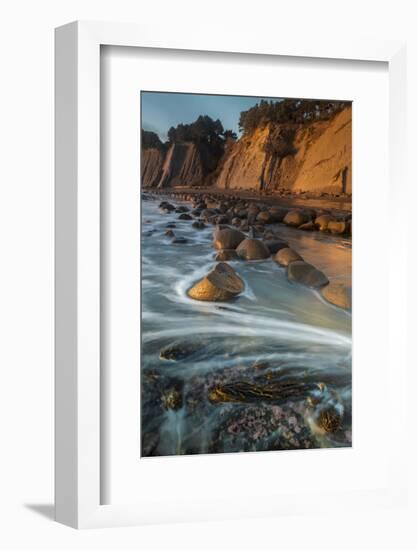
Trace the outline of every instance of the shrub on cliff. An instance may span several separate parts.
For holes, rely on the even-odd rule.
[[[262,100],[258,103],[246,111],[240,113],[239,128],[245,133],[249,133],[260,127],[264,126],[269,123],[279,124],[288,123],[302,123],[311,122],[319,120],[328,120],[347,106],[346,102],[339,101],[317,100],[308,100],[294,99],[286,98],[288,99],[270,100],[272,101]]]

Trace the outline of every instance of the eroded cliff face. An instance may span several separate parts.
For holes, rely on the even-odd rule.
[[[165,153],[158,149],[146,148],[142,155],[142,185],[145,187],[153,187],[162,188],[180,186],[185,186],[210,185],[219,161],[218,155],[212,153],[204,146],[199,146],[190,142],[172,143]]]
[[[162,169],[164,161],[164,154],[163,150],[155,148],[147,148],[142,153],[142,162],[141,166],[142,176],[142,187],[156,187],[160,180],[162,173]]]
[[[142,152],[142,186],[164,188],[182,186],[213,186],[223,189],[251,189],[261,191],[288,191],[294,193],[302,192],[340,194],[352,194],[352,168],[351,159],[352,137],[352,109],[348,107],[327,121],[320,121],[306,124],[292,123],[269,125],[258,129],[236,141],[229,140],[224,147],[224,154],[215,153],[206,146],[188,142],[173,143],[167,149],[149,148]]]
[[[351,177],[352,113],[350,106],[330,120],[311,123],[307,125],[295,124],[269,125],[243,137],[229,148],[221,162],[215,183],[218,188],[268,190],[272,191],[285,190],[296,192],[308,191],[315,193],[325,192],[335,194],[346,193],[351,195],[352,189]]]

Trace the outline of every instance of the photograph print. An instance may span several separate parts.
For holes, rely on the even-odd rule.
[[[352,328],[352,103],[343,99],[259,97],[142,91],[138,95],[138,131],[140,135],[140,167],[141,287],[140,436],[142,457],[351,447],[352,443]]]

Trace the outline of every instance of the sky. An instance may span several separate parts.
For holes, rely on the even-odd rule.
[[[209,115],[213,120],[220,119],[225,130],[230,129],[239,135],[238,124],[240,112],[248,109],[263,99],[280,99],[278,98],[270,98],[235,96],[173,93],[155,92],[141,92],[142,104],[142,128],[157,133],[162,141],[167,141],[167,132],[171,126],[175,127],[180,123],[190,123],[196,120],[199,115]]]

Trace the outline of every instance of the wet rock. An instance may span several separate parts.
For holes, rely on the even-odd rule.
[[[215,223],[219,225],[222,224],[228,224],[229,222],[229,218],[227,215],[221,214],[215,218]]]
[[[321,293],[324,299],[330,303],[338,307],[345,309],[352,309],[352,289],[350,284],[340,281],[331,281],[330,283],[321,289]]]
[[[174,244],[185,244],[189,241],[186,238],[182,237],[177,237],[172,240],[173,245]]]
[[[217,261],[234,261],[239,260],[239,257],[236,251],[237,250],[222,249],[216,254],[215,259]]]
[[[303,261],[303,258],[299,254],[289,247],[280,249],[273,259],[281,266],[286,267],[292,262],[297,261]]]
[[[185,213],[189,211],[189,208],[186,206],[180,206],[176,208],[175,212],[178,213]]]
[[[303,224],[309,221],[308,216],[304,214],[301,210],[290,210],[285,216],[283,220],[283,221],[286,225],[294,227],[298,227]]]
[[[182,394],[177,388],[173,387],[165,390],[161,397],[162,404],[165,410],[177,410],[181,408],[183,404]]]
[[[176,228],[176,224],[174,222],[170,222],[166,224],[166,228]]]
[[[167,229],[164,234],[165,236],[173,238],[174,236],[175,238],[175,234],[171,229]]]
[[[255,383],[244,381],[233,382],[229,384],[217,385],[209,392],[208,397],[210,402],[214,404],[231,402],[232,403],[251,403],[272,401],[277,403],[289,400],[305,400],[310,393],[314,389],[315,384],[300,382],[291,383],[270,382],[266,380],[261,383]]]
[[[317,228],[321,231],[327,231],[328,225],[330,222],[335,221],[334,217],[328,214],[324,214],[319,216],[314,220],[314,222]]]
[[[165,360],[176,361],[184,359],[189,357],[195,353],[200,350],[203,344],[199,339],[195,339],[191,340],[179,340],[171,343],[163,347],[160,351],[159,358]]]
[[[214,233],[214,239],[213,244],[214,248],[219,249],[236,249],[239,244],[245,239],[244,233],[232,228],[227,228],[223,229],[217,230]]]
[[[168,212],[175,211],[175,206],[166,201],[162,201],[159,205],[159,208],[164,211]]]
[[[328,284],[329,282],[325,274],[310,264],[303,261],[293,261],[288,266],[287,275],[289,281],[299,283],[311,288],[319,288]]]
[[[270,254],[275,254],[280,250],[288,247],[288,243],[284,241],[278,239],[275,239],[271,240],[265,240],[264,242],[267,247],[269,250]]]
[[[340,429],[342,422],[342,417],[338,411],[334,408],[326,408],[319,412],[316,423],[318,427],[327,433],[333,433]]]
[[[327,229],[330,233],[335,234],[343,234],[347,232],[348,224],[347,222],[343,221],[330,221],[328,224]]]
[[[239,245],[236,250],[239,257],[243,259],[248,261],[255,260],[260,260],[269,258],[271,253],[265,243],[257,239],[245,238]]]
[[[244,282],[228,264],[221,262],[216,265],[207,275],[193,286],[188,292],[188,296],[196,300],[207,301],[227,301],[239,295],[244,289]]]
[[[198,229],[200,230],[205,228],[206,226],[204,222],[196,220],[196,221],[193,222],[192,225],[193,228]]]
[[[284,219],[288,212],[288,210],[289,209],[281,207],[276,206],[269,208],[269,212],[273,223],[279,223],[283,222]]]
[[[178,216],[179,221],[180,220],[186,220],[188,221],[193,219],[191,215],[186,213],[183,213]]]
[[[266,210],[267,211],[261,211],[257,216],[256,220],[259,222],[266,224],[272,223],[272,218],[270,213]]]

